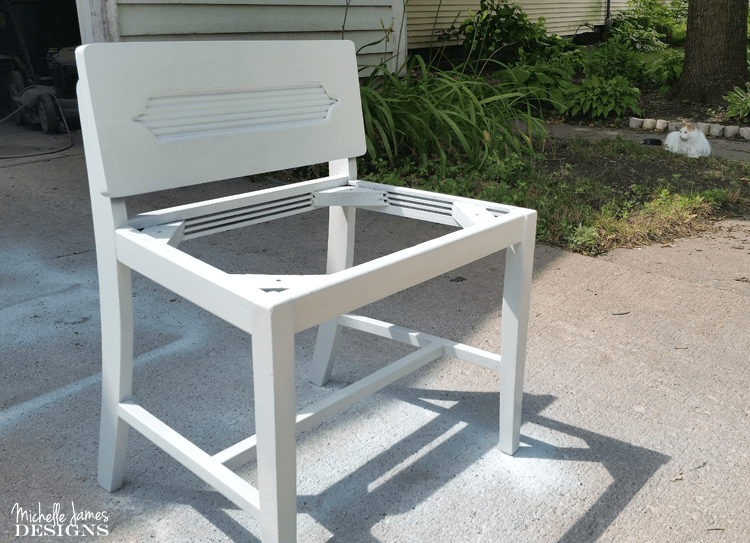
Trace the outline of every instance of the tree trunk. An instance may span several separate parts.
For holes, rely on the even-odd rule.
[[[747,42],[747,28],[748,0],[689,0],[688,9],[684,67],[681,76],[665,97],[670,100],[688,101],[694,103],[719,103],[725,94],[736,86],[744,87],[748,74],[746,54]]]

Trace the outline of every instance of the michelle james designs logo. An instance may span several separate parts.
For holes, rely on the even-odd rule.
[[[71,510],[64,513],[59,503],[55,503],[50,510],[43,510],[40,502],[37,508],[27,509],[17,503],[13,506],[11,513],[13,517],[14,524],[13,533],[15,537],[93,537],[109,536],[108,519],[109,515],[107,511],[100,511],[96,512],[76,509],[75,503],[71,502]]]

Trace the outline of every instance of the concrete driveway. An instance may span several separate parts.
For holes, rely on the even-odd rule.
[[[750,332],[750,220],[724,221],[718,232],[661,246],[615,251],[595,259],[538,245],[532,295],[521,448],[513,458],[497,451],[498,379],[490,370],[443,358],[300,436],[298,443],[299,542],[467,543],[472,542],[750,542]],[[131,431],[125,485],[109,495],[95,483],[100,393],[100,341],[94,245],[81,137],[75,134],[73,147],[61,153],[0,161],[0,541],[258,541],[258,524],[135,432]],[[253,433],[250,339],[157,285],[135,275],[136,347],[135,394],[152,412],[209,452],[218,451]],[[363,309],[362,313],[491,350],[499,349],[500,286],[504,259],[499,254]],[[188,248],[230,271],[271,269],[286,273],[323,268],[326,216],[316,212],[192,242]],[[358,224],[358,260],[365,260],[442,233],[444,228],[361,212]],[[329,390],[340,388],[402,354],[404,347],[352,332],[346,336]],[[3,156],[21,156],[65,147],[68,138],[11,128],[0,123]],[[134,210],[259,188],[263,183],[235,180],[176,193],[157,194],[130,202]],[[314,329],[297,335],[299,405],[328,393],[304,379],[314,340]],[[66,515],[49,533],[34,538],[33,514]],[[90,514],[77,538],[68,526],[72,513]],[[253,464],[238,471],[253,481]],[[746,154],[750,143],[736,142]]]

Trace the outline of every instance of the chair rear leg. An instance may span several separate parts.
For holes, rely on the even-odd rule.
[[[348,268],[353,265],[355,215],[356,208],[333,206],[329,210],[329,227],[328,250],[327,273],[331,274]],[[308,377],[311,382],[322,387],[329,381],[340,339],[342,328],[338,323],[338,319],[332,319],[319,325],[315,349],[311,367]]]
[[[121,401],[130,397],[132,389],[133,337],[133,313],[131,279],[130,269],[117,262],[110,270],[100,269],[100,292],[102,335],[102,401],[99,450],[98,481],[102,487],[111,492],[121,487],[123,480],[128,431],[129,425],[118,417],[118,407]]]
[[[327,384],[329,380],[335,360],[341,336],[342,326],[338,324],[338,317],[325,322],[319,325],[314,353],[311,366],[308,377],[311,382],[319,386],[323,386]]]

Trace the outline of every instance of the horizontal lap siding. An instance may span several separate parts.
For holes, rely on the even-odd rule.
[[[119,33],[121,41],[206,40],[271,40],[342,39],[342,28],[345,24],[344,38],[353,41],[357,49],[382,39],[386,36],[381,24],[388,28],[395,17],[390,0],[352,0],[347,11],[346,0],[293,0],[294,5],[268,4],[268,0],[220,0],[220,4],[207,0],[118,0],[118,13]],[[361,50],[359,57],[360,64],[375,64],[394,55],[397,47],[397,34],[386,40]]]
[[[212,5],[182,5],[178,8],[173,5],[122,5],[119,10],[120,36],[188,34],[272,33],[284,33],[337,31],[340,39],[346,8],[337,6],[242,6]],[[356,9],[350,9],[346,15],[346,30],[360,31],[373,29],[373,20],[378,26],[380,20],[390,16],[390,8],[368,6]]]
[[[606,15],[606,0],[594,0],[559,2],[552,2],[541,0],[522,0],[519,4],[532,21],[536,22],[540,16],[545,18],[545,27],[549,33],[565,36],[574,34],[578,28],[579,33],[588,31],[587,27],[579,26],[586,22],[595,25],[603,25]],[[611,0],[611,10],[613,14],[627,8],[627,0]]]
[[[439,43],[437,39],[441,32],[450,28],[454,22],[459,23],[469,15],[469,10],[476,12],[479,8],[479,0],[426,0],[409,0],[407,6],[407,23],[409,48],[428,47]]]
[[[437,0],[409,0],[407,9],[409,48],[425,47],[438,44],[437,37],[441,31],[449,28],[454,21],[460,22],[468,16],[468,10],[475,12],[479,10],[479,0]],[[545,18],[545,27],[548,33],[566,36],[573,35],[583,22],[598,25],[604,24],[606,13],[606,0],[573,0],[562,2],[539,0],[522,0],[516,3],[529,17],[532,22],[536,22],[540,16]],[[627,8],[627,0],[611,0],[611,10],[613,14]],[[586,27],[580,27],[579,32],[589,31]]]

